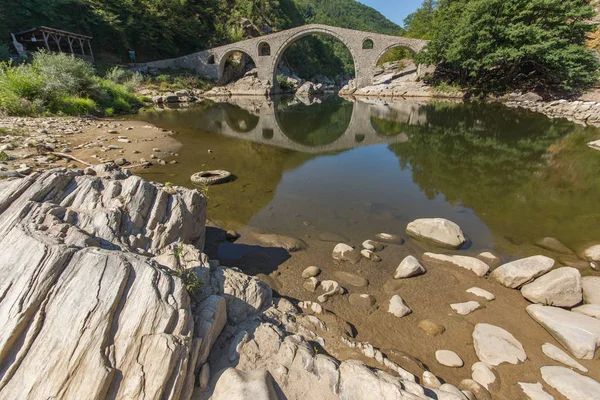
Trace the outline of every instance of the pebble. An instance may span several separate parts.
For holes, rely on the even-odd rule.
[[[361,251],[361,255],[367,259],[374,262],[378,262],[382,261],[381,257],[380,257],[372,251],[370,250],[364,249],[362,250]]]
[[[312,277],[310,278],[309,278],[303,283],[303,287],[308,291],[313,293],[316,292],[319,282],[316,278]]]
[[[401,297],[395,294],[390,300],[389,309],[388,307],[388,312],[394,315],[399,318],[401,318],[411,313],[412,311],[405,303]]]
[[[523,363],[528,358],[521,343],[511,334],[502,328],[490,324],[480,323],[475,326],[473,333],[473,342],[476,353],[480,361],[484,362],[490,365],[496,366],[506,362],[514,365]]]
[[[450,304],[451,308],[457,313],[464,316],[469,314],[483,307],[476,301],[469,301],[469,302]]]
[[[382,251],[384,248],[383,244],[380,243],[376,241],[370,240],[366,240],[361,244],[364,249],[376,252]]]
[[[354,306],[368,308],[374,306],[376,303],[376,299],[373,295],[365,294],[351,293],[349,296],[349,303]]]
[[[442,365],[454,368],[459,368],[465,364],[458,354],[452,351],[448,350],[437,350],[435,353],[436,360]]]
[[[402,279],[424,274],[426,271],[419,261],[413,256],[407,256],[398,266],[395,272],[394,279]]]
[[[499,375],[496,369],[489,365],[482,362],[477,362],[471,366],[472,374],[472,379],[484,387],[491,392],[496,392],[500,390],[500,384],[501,384]]]
[[[237,240],[240,236],[240,234],[234,230],[227,230],[226,233],[226,239],[229,241],[233,241]]]
[[[343,294],[344,290],[339,284],[338,282],[330,280],[326,280],[321,282],[321,286],[325,293],[324,293],[317,298],[319,302],[323,303],[327,301],[329,297],[339,294]]]
[[[495,268],[501,265],[502,262],[501,259],[494,254],[490,252],[482,252],[476,257],[481,260],[487,264],[492,268]]]
[[[418,327],[424,331],[425,331],[428,336],[432,336],[433,337],[438,336],[444,333],[446,329],[444,326],[434,321],[429,319],[424,319],[426,320],[422,320],[418,323]]]
[[[489,301],[493,301],[497,297],[491,293],[490,292],[480,288],[476,287],[472,287],[472,288],[466,290],[466,292],[473,294],[476,296],[484,298]]]
[[[521,388],[529,400],[554,400],[554,397],[546,392],[543,388],[542,384],[538,382],[534,383],[528,383],[518,382],[518,384]]]
[[[365,287],[369,285],[369,281],[365,278],[348,272],[342,271],[335,271],[333,274],[335,278],[344,283],[351,286],[360,287]]]
[[[401,245],[405,243],[404,239],[397,235],[385,233],[379,233],[375,235],[377,239],[385,243],[396,244],[397,244]]]
[[[432,373],[428,371],[424,371],[422,375],[422,384],[427,387],[436,389],[441,387],[443,385],[442,384],[438,377]]]
[[[587,373],[588,369],[576,361],[566,353],[556,346],[550,343],[544,343],[542,346],[542,352],[547,356],[553,360],[559,362],[572,368],[580,370],[582,372]]]
[[[458,386],[459,389],[473,393],[477,400],[492,400],[492,397],[490,393],[487,389],[477,382],[471,379],[463,379]]]
[[[317,237],[320,241],[338,243],[345,243],[349,242],[349,239],[341,235],[333,233],[323,232],[319,233]]]
[[[314,266],[308,266],[302,273],[302,278],[307,279],[309,278],[318,276],[321,272],[321,271],[318,267]]]
[[[361,260],[362,256],[360,252],[352,247],[344,243],[338,243],[335,247],[332,253],[332,257],[336,260],[341,261],[348,261],[354,264],[358,263]]]

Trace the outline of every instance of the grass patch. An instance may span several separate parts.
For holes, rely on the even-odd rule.
[[[51,114],[60,115],[80,115],[84,114],[111,115],[118,112],[129,112],[140,102],[133,93],[133,89],[141,81],[141,75],[111,69],[104,78],[97,76],[94,67],[82,60],[63,53],[57,54],[46,52],[36,53],[31,63],[25,64],[0,63],[0,110],[9,115],[28,116]]]
[[[0,162],[5,162],[10,160],[10,156],[8,156],[8,154],[3,151],[0,151]]]
[[[140,81],[140,86],[144,88],[163,91],[172,91],[186,89],[210,90],[214,87],[215,82],[194,74],[187,70],[175,69],[167,69],[165,70],[161,70],[159,75],[152,77],[151,75],[141,82]]]

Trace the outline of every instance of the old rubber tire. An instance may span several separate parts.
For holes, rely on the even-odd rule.
[[[211,185],[223,183],[229,181],[231,177],[231,173],[227,171],[223,170],[213,170],[209,171],[203,171],[196,173],[191,176],[191,180],[193,184],[200,185]]]

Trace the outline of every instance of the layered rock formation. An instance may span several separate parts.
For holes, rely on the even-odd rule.
[[[194,318],[189,297],[182,281],[148,257],[173,242],[180,241],[201,247],[204,241],[205,203],[203,197],[195,191],[165,189],[123,172],[104,166],[87,174],[63,170],[34,174],[24,179],[0,181],[0,399],[80,398],[190,398],[194,382],[194,359],[202,339],[194,335]]]

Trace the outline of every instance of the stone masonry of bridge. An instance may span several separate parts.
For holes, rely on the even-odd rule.
[[[306,36],[314,34],[323,34],[334,38],[344,43],[350,52],[354,61],[356,82],[358,89],[372,84],[376,63],[385,52],[394,47],[405,47],[416,53],[422,50],[429,41],[367,32],[316,24],[309,24],[271,34],[218,47],[177,58],[146,63],[148,67],[161,69],[174,68],[191,69],[208,78],[220,80],[223,75],[225,64],[230,55],[235,52],[242,52],[248,54],[253,60],[256,65],[259,79],[269,85],[277,86],[276,76],[279,63],[287,48],[296,41]]]

